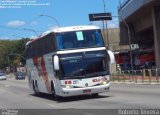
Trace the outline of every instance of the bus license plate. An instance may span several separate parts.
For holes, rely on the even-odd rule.
[[[86,89],[88,90],[83,90],[83,93],[90,93],[91,91],[91,89]]]

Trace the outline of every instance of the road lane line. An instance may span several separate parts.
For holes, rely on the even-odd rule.
[[[10,85],[6,84],[5,87],[10,87]]]
[[[52,104],[47,104],[52,107],[56,107],[56,106]]]

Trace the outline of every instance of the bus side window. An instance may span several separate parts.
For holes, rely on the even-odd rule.
[[[73,43],[71,42],[65,42],[64,44],[64,48],[73,48]]]
[[[84,39],[83,41],[79,41],[78,44],[79,47],[84,47]]]
[[[91,35],[87,37],[87,42],[89,46],[93,46],[97,43],[94,42],[96,42],[94,37],[95,36]]]
[[[74,48],[74,42],[72,38],[64,38],[63,41],[64,48]]]

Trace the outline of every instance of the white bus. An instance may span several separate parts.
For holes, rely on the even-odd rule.
[[[101,33],[101,30],[96,26],[77,26],[75,27],[64,27],[54,29],[38,38],[33,40],[26,44],[26,63],[27,71],[29,78],[29,87],[33,90],[35,94],[44,93],[52,94],[57,100],[59,96],[60,97],[66,97],[71,96],[91,94],[94,96],[98,96],[98,93],[100,93],[108,91],[110,86],[110,75],[109,68],[110,62],[114,62],[114,57],[112,52],[107,50],[104,43]]]

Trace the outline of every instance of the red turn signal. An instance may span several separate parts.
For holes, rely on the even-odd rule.
[[[72,84],[72,81],[65,81],[65,85],[70,84]]]

